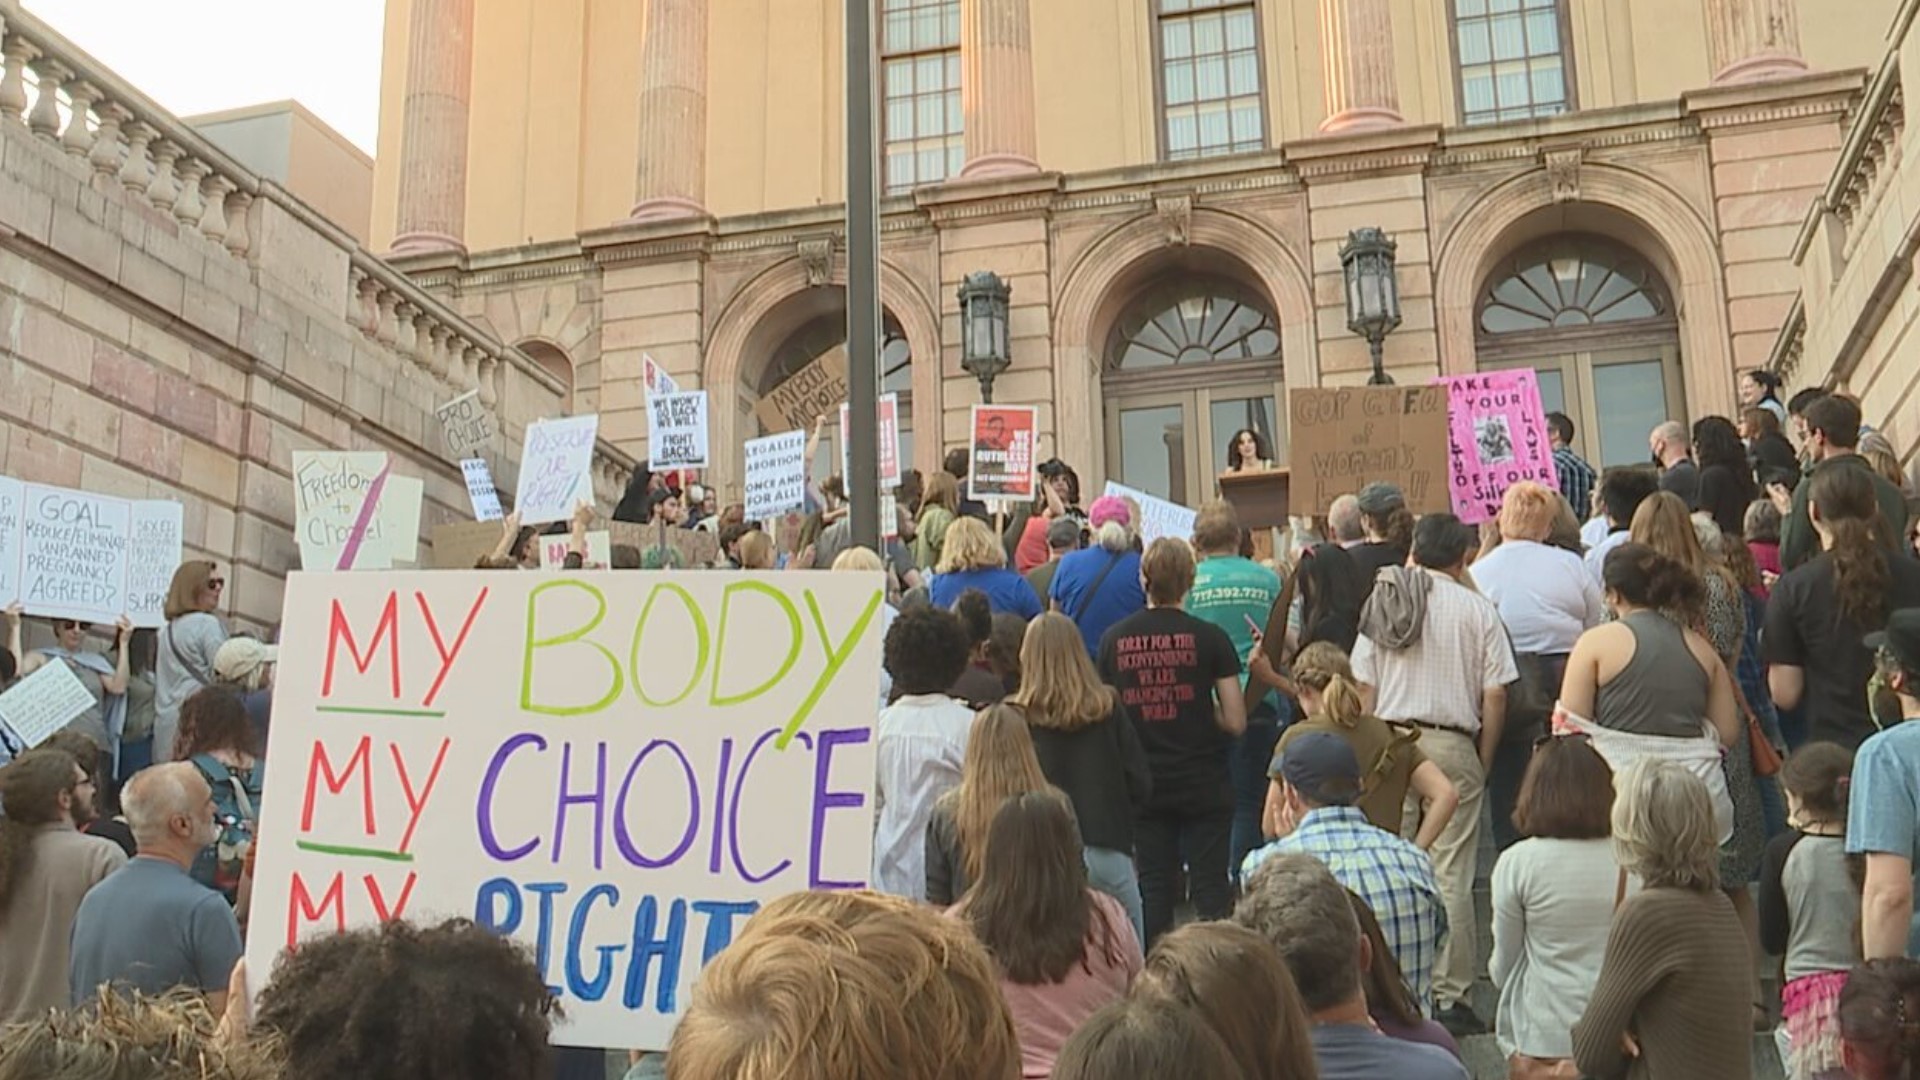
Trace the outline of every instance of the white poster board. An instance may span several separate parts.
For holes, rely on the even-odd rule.
[[[535,525],[570,519],[577,500],[594,498],[588,482],[597,435],[598,414],[538,421],[527,428],[521,460],[515,503],[524,525]]]
[[[29,615],[111,624],[124,615],[143,628],[163,625],[164,595],[181,560],[182,506],[167,500],[131,500],[0,477],[0,608],[19,600]]]
[[[708,397],[705,391],[652,394],[648,398],[650,423],[649,438],[649,466],[655,470],[682,468],[705,468],[708,464]]]
[[[480,403],[478,388],[436,408],[435,415],[442,427],[445,445],[449,455],[459,459],[464,459],[491,447],[498,431],[494,415]]]
[[[1140,536],[1146,544],[1163,537],[1169,537],[1191,541],[1196,517],[1196,511],[1132,488],[1109,481],[1102,494],[1131,499],[1140,509],[1141,521],[1137,523]]]
[[[25,492],[21,481],[0,475],[0,608],[4,608],[20,600],[21,568],[21,547]]]
[[[36,746],[96,705],[93,695],[63,661],[50,661],[0,695],[0,720],[18,745],[30,749]]]
[[[424,492],[424,481],[416,477],[390,475],[383,489],[377,515],[378,526],[387,544],[393,563],[403,565],[416,564],[420,540],[420,521]]]
[[[379,517],[379,500],[390,474],[390,460],[385,452],[295,451],[292,456],[297,541],[300,547],[303,568],[315,571],[389,569],[394,553]]]
[[[876,433],[878,454],[879,481],[881,488],[890,489],[900,484],[901,472],[899,446],[898,393],[888,393],[880,396],[877,401]],[[851,475],[848,403],[842,402],[839,409],[842,456],[842,476]]]
[[[479,521],[499,520],[504,516],[495,485],[486,461],[478,458],[461,461],[463,476],[475,519]]]
[[[164,605],[175,572],[182,560],[183,510],[181,504],[169,501],[140,501],[131,504],[130,525],[127,553],[127,613],[137,627],[158,627],[165,624]]]
[[[746,441],[744,459],[745,519],[749,521],[770,521],[789,511],[804,508],[806,481],[805,448],[808,435],[803,431],[792,431]]]
[[[643,353],[643,374],[645,395],[650,397],[656,394],[667,394],[678,393],[681,389],[675,380],[648,354]]]
[[[610,531],[602,529],[587,532],[585,538],[587,548],[582,569],[607,569],[611,562],[611,548]],[[569,547],[570,537],[564,534],[539,537],[540,566],[544,570],[556,571],[565,569],[565,562]]]
[[[764,902],[797,890],[862,888],[870,869],[883,575],[611,571],[554,575],[463,571],[403,571],[380,575],[290,575],[287,585],[273,733],[291,778],[267,789],[259,838],[249,968],[269,972],[282,949],[304,938],[392,918],[468,917],[532,946],[567,1015],[553,1036],[561,1045],[664,1048],[699,970]]]

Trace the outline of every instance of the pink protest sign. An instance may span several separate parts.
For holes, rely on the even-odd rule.
[[[1557,478],[1535,372],[1529,368],[1444,377],[1436,381],[1448,390],[1449,442],[1449,484],[1454,512],[1466,523],[1477,524],[1496,517],[1507,487],[1528,479],[1557,490]]]

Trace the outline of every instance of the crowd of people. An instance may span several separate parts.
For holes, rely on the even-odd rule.
[[[1373,482],[1281,530],[1248,529],[1226,500],[1198,507],[1191,535],[1144,537],[1141,508],[1126,498],[1083,499],[1077,472],[1056,458],[1039,466],[1031,504],[990,508],[965,498],[966,451],[897,489],[898,519],[879,551],[855,546],[840,477],[812,484],[796,521],[754,524],[704,490],[643,472],[614,513],[617,519],[714,531],[720,569],[880,571],[888,581],[875,742],[873,864],[865,891],[794,894],[765,905],[698,977],[667,1052],[636,1056],[633,1075],[691,1080],[1190,1076],[1227,1079],[1465,1078],[1459,1039],[1492,1032],[1514,1078],[1749,1078],[1756,1033],[1772,1030],[1790,1078],[1892,1080],[1920,1067],[1920,970],[1913,895],[1919,828],[1920,576],[1905,475],[1851,398],[1810,390],[1781,403],[1769,375],[1744,375],[1742,416],[1660,424],[1648,434],[1652,464],[1594,468],[1579,456],[1569,418],[1549,414],[1558,487],[1516,482],[1478,530],[1450,513],[1415,515],[1398,487]],[[40,747],[0,746],[0,1042],[0,1077],[594,1075],[598,1060],[546,1048],[560,1009],[527,951],[469,923],[395,924],[316,940],[267,971],[253,1011],[244,962],[253,835],[268,755],[275,645],[228,631],[218,567],[198,560],[179,567],[159,630],[46,623],[10,611],[0,682],[65,663],[98,703]],[[1474,885],[1491,875],[1493,1015],[1475,1009],[1482,948]],[[510,516],[483,569],[536,566],[536,532]],[[682,566],[677,547],[613,550],[615,569]],[[1237,470],[1270,466],[1261,433],[1231,439]],[[567,521],[569,567],[584,565],[593,507]]]

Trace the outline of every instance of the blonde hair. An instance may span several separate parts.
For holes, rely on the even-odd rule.
[[[883,571],[887,568],[879,555],[871,549],[864,546],[856,546],[843,550],[834,560],[830,569],[837,571]]]
[[[1622,870],[1637,874],[1647,888],[1665,887],[1708,892],[1718,887],[1718,842],[1716,816],[1708,791],[1702,780],[1677,763],[1653,757],[1641,757],[1615,775],[1611,823],[1615,856]]]
[[[1021,685],[1008,700],[1026,710],[1028,722],[1035,727],[1074,731],[1110,717],[1118,701],[1114,691],[1102,681],[1088,655],[1083,635],[1070,617],[1058,612],[1045,612],[1027,626],[1020,650]]]
[[[957,513],[959,502],[959,488],[957,479],[944,471],[936,471],[929,476],[925,485],[920,506],[920,513],[923,518],[927,509],[936,505]]]
[[[1193,551],[1186,540],[1161,536],[1149,546],[1142,559],[1142,574],[1146,581],[1146,590],[1149,598],[1156,606],[1169,606],[1181,603],[1194,584],[1196,569]]]
[[[948,796],[968,879],[980,881],[982,856],[993,819],[1008,797],[1048,789],[1049,785],[1037,758],[1023,711],[1013,705],[1000,704],[981,711],[973,722],[965,754],[961,781]]]
[[[1710,565],[1693,525],[1692,519],[1685,502],[1671,492],[1659,491],[1642,502],[1633,515],[1629,539],[1652,548],[1656,552],[1679,563],[1703,580]]]
[[[180,564],[173,576],[163,604],[163,616],[169,622],[185,615],[205,610],[200,606],[200,594],[216,575],[216,564],[208,560],[189,560]]]
[[[671,1039],[667,1061],[668,1080],[1017,1080],[1021,1073],[1020,1046],[990,957],[961,921],[903,899],[864,892],[801,892],[772,901],[745,925],[739,937],[704,968]]]
[[[281,1075],[276,1041],[265,1037],[248,1040],[223,1038],[203,995],[177,990],[161,997],[127,996],[103,986],[83,1008],[54,1010],[8,1029],[0,1048],[0,1080],[96,1080],[136,1076],[144,1080],[271,1080]]]
[[[941,557],[935,569],[940,573],[1003,567],[1007,564],[1005,549],[986,524],[972,517],[960,517],[949,526],[944,537]]]
[[[765,531],[754,529],[741,536],[736,547],[742,569],[755,570],[773,569],[775,565],[774,540]]]
[[[1499,533],[1503,540],[1543,542],[1552,534],[1559,508],[1558,495],[1537,482],[1521,481],[1509,486],[1505,491],[1498,517]]]
[[[1351,728],[1356,726],[1366,713],[1348,655],[1331,642],[1313,642],[1302,650],[1295,661],[1293,672],[1296,683],[1317,693],[1321,700],[1321,715],[1342,727]]]

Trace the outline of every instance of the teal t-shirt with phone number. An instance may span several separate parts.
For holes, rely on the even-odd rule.
[[[1195,580],[1185,606],[1190,613],[1222,629],[1230,638],[1241,661],[1243,690],[1247,680],[1247,664],[1254,646],[1255,627],[1264,628],[1281,591],[1282,583],[1277,573],[1251,560],[1237,556],[1217,556],[1204,559],[1197,565]],[[1246,701],[1249,714],[1263,702],[1279,708],[1283,699],[1270,690],[1263,699]]]

